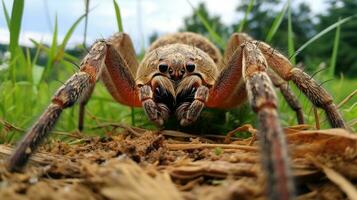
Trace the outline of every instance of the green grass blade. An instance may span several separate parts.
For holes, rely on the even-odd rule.
[[[295,57],[303,50],[312,43],[321,37],[335,28],[357,17],[357,14],[342,19],[335,23],[329,26],[320,32],[305,43],[293,54],[291,58],[294,57]]]
[[[32,82],[34,86],[37,86],[41,79],[42,75],[42,74],[44,67],[41,67],[41,72],[39,73],[37,69],[39,67],[36,65],[40,52],[40,48],[36,46],[36,51],[34,56],[32,60],[31,66],[32,66],[31,72],[32,76]]]
[[[39,56],[40,50],[40,48],[36,47],[36,51],[34,56],[32,60],[32,64],[30,65],[34,66],[37,62]]]
[[[72,35],[75,30],[79,24],[86,16],[86,14],[83,14],[74,22],[65,35],[65,36],[54,58],[54,62],[56,62],[61,61],[64,56],[65,52],[65,49],[68,43],[68,42]]]
[[[76,21],[75,21],[67,32],[61,44],[60,49],[63,50],[64,50],[66,46],[74,31],[78,25],[81,21],[82,20],[85,18],[86,14],[81,15]]]
[[[26,48],[26,55],[25,60],[26,58],[26,63],[25,68],[26,66],[26,71],[27,81],[32,82],[32,64],[30,50],[29,48]]]
[[[255,2],[255,0],[250,0],[249,4],[245,13],[243,20],[240,22],[239,27],[237,31],[238,33],[239,31],[239,33],[243,31],[244,27],[245,24],[248,16],[252,9]]]
[[[120,9],[116,1],[114,0],[113,0],[114,8],[115,10],[117,23],[119,32],[124,32],[122,22],[121,14]]]
[[[54,59],[57,52],[57,47],[58,29],[58,21],[57,16],[56,14],[55,21],[54,30],[53,34],[52,41],[48,54],[47,62],[46,67],[43,72],[41,77],[41,81],[44,80],[44,79],[51,70],[53,66],[54,62]]]
[[[265,40],[267,42],[271,42],[271,41],[279,27],[282,21],[289,6],[289,1],[287,1],[284,5],[283,9],[282,10],[277,16],[274,20],[274,21],[269,31]]]
[[[340,37],[340,25],[338,25],[336,29],[335,37],[334,40],[334,44],[331,58],[330,62],[329,73],[330,77],[333,77],[335,73],[336,62],[337,58],[338,49]],[[340,22],[340,19],[339,20]]]
[[[290,57],[294,54],[295,50],[294,43],[294,35],[292,27],[291,12],[290,0],[287,2],[289,2],[288,15],[288,49],[289,57]],[[294,56],[291,60],[291,62],[294,66],[296,63],[295,57]]]
[[[116,15],[116,19],[119,33],[120,32],[124,32],[122,21],[122,19],[119,5],[117,4],[116,0],[113,0],[114,7]],[[131,107],[131,122],[134,127],[135,125],[135,111],[133,107]],[[143,47],[142,49],[144,49]]]
[[[58,30],[58,21],[57,14],[55,18],[55,23],[53,35],[50,51],[50,58],[52,58],[54,57],[56,52],[57,46]],[[50,60],[52,59],[48,59]]]
[[[15,60],[17,56],[19,56],[18,52],[22,52],[19,46],[19,38],[21,27],[22,18],[24,7],[24,0],[14,0],[12,10],[10,24],[10,41],[9,48],[11,55],[10,69],[9,70],[12,77],[13,82],[17,81],[16,80],[16,70],[15,68],[16,64]]]
[[[83,47],[86,47],[87,31],[88,25],[88,21],[89,15],[88,17],[89,12],[89,8],[90,0],[85,0],[85,19],[84,26],[83,41]]]
[[[2,4],[5,17],[8,28],[10,28],[10,17],[7,9],[5,4],[3,0],[2,0]]]
[[[50,48],[46,46],[45,46],[33,39],[30,39],[30,40],[35,46],[41,50],[44,50],[48,55],[50,51]],[[78,58],[71,55],[65,52],[64,54],[64,58],[74,63],[77,63],[79,61]]]
[[[222,39],[208,22],[197,9],[194,8],[194,7],[189,0],[187,0],[187,1],[193,10],[196,15],[197,15],[199,19],[203,24],[206,29],[211,37],[214,41],[215,42],[219,45],[219,47],[224,49],[225,48],[225,44]]]
[[[24,6],[24,0],[14,0],[11,17],[10,24],[10,45],[9,47],[11,52],[15,52],[16,48],[18,48],[19,44],[18,45],[20,32],[21,26],[22,18]]]
[[[134,107],[131,107],[131,122],[132,126],[135,126],[136,125],[135,120],[135,111]]]

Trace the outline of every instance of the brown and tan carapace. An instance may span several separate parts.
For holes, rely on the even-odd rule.
[[[291,108],[296,112],[298,123],[303,123],[304,119],[301,107],[297,99],[288,86],[288,81],[292,81],[311,101],[314,105],[325,110],[328,119],[332,127],[347,128],[330,96],[314,79],[299,69],[292,66],[288,59],[265,43],[256,41],[242,33],[234,33],[229,40],[223,57],[220,52],[209,40],[198,34],[185,32],[168,35],[160,38],[152,44],[141,63],[137,61],[135,53],[130,37],[124,33],[119,33],[106,40],[97,41],[81,63],[80,72],[75,73],[55,94],[51,103],[42,115],[25,136],[9,160],[8,166],[11,171],[20,170],[26,163],[30,155],[37,147],[41,141],[53,127],[63,109],[71,106],[78,101],[80,106],[79,130],[83,125],[83,114],[84,107],[90,97],[97,80],[101,79],[114,99],[123,104],[136,107],[142,107],[151,121],[160,126],[171,116],[175,116],[180,125],[184,126],[194,123],[204,107],[215,108],[229,108],[236,107],[248,100],[253,110],[257,113],[259,121],[259,135],[262,155],[262,159],[268,182],[267,187],[267,194],[271,200],[276,199],[285,200],[294,198],[294,186],[290,171],[289,162],[285,139],[279,120],[277,109],[277,100],[274,87],[279,88]]]

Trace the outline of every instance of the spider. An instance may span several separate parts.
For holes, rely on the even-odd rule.
[[[142,107],[151,121],[159,126],[163,125],[170,116],[175,116],[180,126],[186,126],[195,122],[204,107],[226,109],[236,107],[248,100],[254,112],[258,115],[259,127],[258,135],[261,148],[263,167],[267,177],[267,193],[270,199],[293,199],[295,191],[289,165],[289,161],[285,139],[279,120],[277,108],[277,99],[274,88],[278,87],[291,108],[296,112],[298,123],[304,123],[302,108],[297,99],[288,86],[288,81],[292,81],[310,100],[314,105],[325,110],[328,119],[332,127],[347,128],[331,96],[314,79],[300,69],[294,68],[287,58],[264,42],[255,41],[245,33],[235,33],[230,37],[224,55],[206,38],[198,34],[187,32],[182,32],[161,37],[152,43],[140,64],[136,59],[135,52],[129,35],[119,32],[107,40],[102,40],[95,42],[80,64],[80,71],[76,73],[54,94],[52,101],[48,107],[18,145],[15,151],[9,159],[8,166],[11,171],[21,170],[34,150],[54,126],[63,109],[73,106],[75,102],[79,102],[80,108],[79,129],[83,128],[83,115],[85,106],[91,95],[97,80],[101,79],[112,96],[119,103],[133,107]]]

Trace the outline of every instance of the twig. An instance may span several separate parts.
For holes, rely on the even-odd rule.
[[[128,131],[132,134],[138,137],[142,135],[142,134],[137,131],[144,132],[147,130],[135,127],[131,127],[120,123],[112,123],[108,122],[110,123],[101,123],[96,126],[92,127],[89,128],[92,129],[97,129],[109,127],[115,127],[122,128]],[[134,130],[135,129],[137,130]]]
[[[198,135],[194,135],[178,131],[172,130],[162,130],[158,132],[166,136],[168,136],[182,138],[198,138],[204,142],[212,143],[216,143],[214,141]]]
[[[101,123],[96,116],[87,110],[84,112],[89,115],[89,117],[95,121],[97,125],[101,124]],[[105,132],[106,132],[107,135],[109,131],[107,128],[108,127],[103,127]]]
[[[254,136],[257,132],[258,131],[251,126],[253,125],[247,124],[245,125],[244,125],[233,130],[227,133],[225,138],[224,143],[229,144],[227,143],[231,143],[231,137],[233,137],[233,135],[237,132],[242,131],[246,131],[252,134],[253,137],[251,138],[255,138]]]
[[[26,130],[22,128],[16,126],[6,121],[1,118],[0,119],[0,124],[1,124],[6,127],[9,131],[14,130],[18,132],[26,132]],[[65,132],[57,131],[52,131],[53,134],[66,136],[80,139],[81,138],[83,137],[77,134],[76,135],[74,134],[69,133]]]
[[[206,135],[205,133],[204,137],[207,138],[209,138],[223,140],[226,138],[226,135],[218,135],[208,134]],[[242,138],[234,137],[229,138],[234,141],[240,140],[244,140]]]
[[[259,149],[256,147],[244,145],[226,144],[166,144],[166,147],[170,150],[189,150],[196,149],[209,148],[213,148],[232,149],[236,149],[250,151],[256,152]]]
[[[355,90],[341,101],[338,105],[337,107],[339,108],[349,101],[351,98],[357,94],[357,89]]]
[[[36,152],[30,157],[30,161],[33,161],[31,162],[43,165],[41,164],[49,164],[53,163],[54,160],[65,159],[65,158],[69,160],[70,160],[70,158],[63,155],[59,156],[59,155],[44,153]],[[14,148],[5,145],[1,145],[0,143],[0,158],[5,158],[9,156],[13,153],[14,149]]]
[[[340,108],[350,100],[357,94],[357,89],[355,90],[341,101],[337,106],[337,108]],[[327,119],[326,117],[323,121],[322,119],[322,123],[324,123],[328,120]],[[351,126],[352,126],[356,123],[352,121],[352,125],[348,125]]]
[[[313,105],[313,110],[315,119],[316,129],[319,130],[320,128],[320,121],[319,114],[316,107],[314,106]]]
[[[348,126],[352,127],[357,124],[357,118],[352,120],[348,122],[347,121]]]

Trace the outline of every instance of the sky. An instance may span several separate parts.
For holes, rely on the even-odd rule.
[[[183,18],[192,14],[192,9],[187,0],[117,0],[122,14],[124,31],[130,35],[137,51],[143,46],[147,46],[149,36],[154,32],[161,34],[176,32],[183,25]],[[84,0],[26,0],[25,4],[20,41],[21,45],[31,46],[30,38],[45,43],[49,43],[52,39],[54,23],[57,14],[58,22],[59,41],[61,41],[69,28],[84,12]],[[112,0],[90,0],[90,7],[91,11],[89,15],[87,43],[92,43],[99,38],[107,38],[118,30],[116,20],[115,13]],[[221,16],[221,20],[226,24],[231,24],[238,21],[243,16],[238,16],[235,10],[240,1],[238,0],[189,0],[195,8],[201,2],[205,2],[208,9],[212,14]],[[9,43],[9,34],[4,16],[3,9],[0,9],[0,43]],[[309,3],[313,13],[321,13],[326,7],[322,0],[295,0],[293,3],[305,2]],[[74,33],[68,45],[73,45],[83,42],[84,19]],[[11,11],[13,0],[4,0],[7,10]]]

